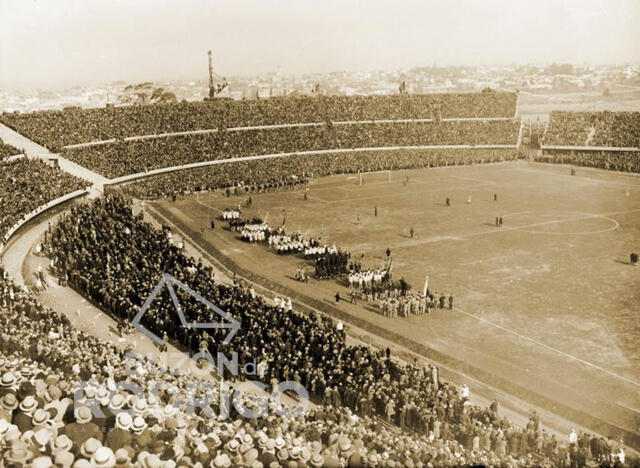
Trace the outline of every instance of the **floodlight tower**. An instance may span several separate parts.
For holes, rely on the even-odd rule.
[[[218,94],[224,90],[228,86],[228,82],[225,78],[221,77],[214,72],[213,67],[212,51],[210,49],[207,53],[208,57],[209,86],[209,94],[208,99],[214,99],[216,94]]]
[[[212,51],[210,50],[207,52],[208,56],[208,61],[209,83],[209,99],[213,99],[215,94],[214,89],[213,76],[213,72]]]

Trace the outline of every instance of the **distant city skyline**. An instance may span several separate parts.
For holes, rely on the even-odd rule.
[[[411,68],[426,66],[530,64],[535,63],[640,63],[640,35],[636,30],[640,20],[640,0],[430,0],[322,1],[298,0],[294,2],[247,0],[211,2],[203,0],[139,0],[135,1],[115,0],[0,0],[0,89],[56,89],[78,85],[88,86],[117,81],[136,81],[206,80],[206,50],[213,50],[216,69],[221,75],[243,77],[281,71],[284,75]]]

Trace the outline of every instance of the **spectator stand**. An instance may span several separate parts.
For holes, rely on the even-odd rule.
[[[15,113],[4,113],[0,115],[0,120],[11,128],[27,135],[39,143],[53,149],[59,149],[68,145],[129,137],[218,128],[223,129],[238,127],[314,122],[367,121],[389,119],[440,119],[477,118],[482,120],[491,119],[512,119],[519,96],[515,93],[445,93],[402,96],[335,96],[292,98],[278,98],[245,101],[219,100],[212,102],[184,102],[166,105],[158,105],[97,108],[90,109],[70,108],[60,111],[44,111],[25,114]]]
[[[282,153],[260,155],[205,161],[151,170],[110,179],[105,184],[105,188],[154,176],[183,170],[236,162],[275,158],[280,158],[294,156],[317,155],[342,153],[346,154],[353,153],[379,151],[420,150],[475,149],[518,149],[518,145],[429,145],[427,146],[408,146],[361,148],[337,149],[318,150]]]
[[[114,143],[120,141],[131,142],[174,137],[178,136],[211,134],[221,132],[216,128],[211,129],[193,130],[178,132],[172,132],[156,134],[129,136],[118,140],[113,138],[109,139],[66,145],[61,148],[64,150],[83,148],[98,146]],[[330,122],[335,126],[368,125],[396,124],[405,123],[429,123],[434,122],[434,119],[428,118],[422,119],[385,119],[354,121],[340,121]],[[257,130],[309,127],[318,127],[326,125],[326,122],[309,122],[305,123],[294,123],[236,127],[225,128],[224,132],[237,132]],[[446,118],[440,119],[440,122],[461,122],[484,121],[507,121],[516,120],[509,117],[467,117],[465,118]]]

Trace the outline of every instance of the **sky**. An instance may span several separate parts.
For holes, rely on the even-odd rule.
[[[286,75],[325,72],[413,68],[417,66],[476,65],[542,63],[613,63],[640,62],[640,0],[113,0],[0,0],[0,89],[51,89],[80,85],[92,85],[120,80],[128,82],[207,79],[206,50],[213,50],[216,71],[222,76],[251,76],[280,71]]]

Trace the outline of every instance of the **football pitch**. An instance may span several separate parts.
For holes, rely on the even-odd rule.
[[[237,207],[248,195],[226,197],[218,192],[195,194],[153,204],[161,213],[197,234],[198,244],[232,260],[236,265],[301,294],[321,301],[359,319],[503,379],[513,382],[528,391],[636,434],[640,431],[640,268],[629,265],[629,252],[640,251],[640,176],[581,168],[571,177],[568,167],[522,162],[392,172],[390,182],[386,173],[365,175],[361,186],[357,176],[339,175],[311,181],[306,201],[303,190],[252,194],[252,207],[243,207],[243,218],[259,216],[275,227],[284,224],[287,232],[301,232],[305,237],[322,236],[323,241],[346,249],[365,267],[378,268],[386,263],[385,249],[391,249],[394,280],[403,277],[417,290],[421,290],[428,275],[430,290],[454,294],[454,308],[407,318],[388,318],[378,314],[376,304],[333,302],[336,292],[348,298],[347,284],[332,280],[299,283],[292,278],[298,266],[313,266],[298,256],[278,256],[265,245],[241,242],[239,234],[228,230],[218,214],[226,207]],[[503,217],[503,227],[495,226],[495,217]],[[208,229],[212,218],[216,219],[216,230]]]

